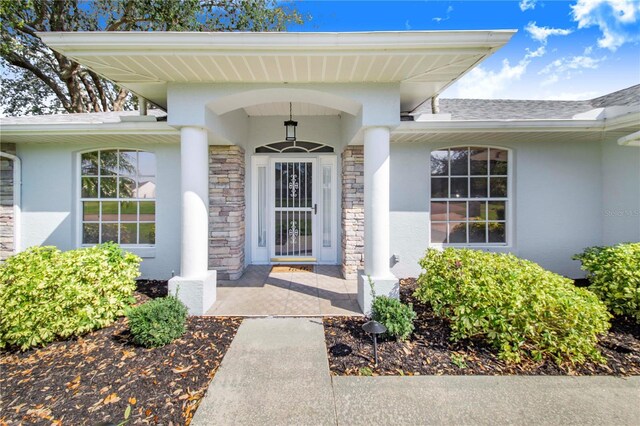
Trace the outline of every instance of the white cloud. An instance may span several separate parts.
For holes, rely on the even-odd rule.
[[[539,48],[534,51],[532,51],[528,48],[526,48],[526,52],[525,59],[532,58],[540,57],[544,55],[546,53],[546,49],[545,46],[540,46]]]
[[[410,30],[412,29],[412,25],[411,27],[409,20],[406,20],[405,23],[405,28],[406,30]]]
[[[517,65],[511,66],[507,58],[503,60],[501,69],[498,71],[489,71],[479,66],[473,69],[457,82],[458,97],[463,98],[482,98],[487,99],[505,97],[509,97],[506,90],[513,82],[519,80],[525,72],[530,61],[525,56]]]
[[[432,20],[439,23],[450,19],[450,15],[453,10],[454,10],[453,6],[450,5],[446,10],[446,17],[436,17],[432,18]]]
[[[519,6],[520,8],[523,12],[530,9],[534,9],[536,5],[537,0],[522,0],[519,2]]]
[[[640,3],[636,0],[578,0],[576,4],[571,6],[573,20],[578,23],[578,28],[587,28],[593,26],[598,26],[602,33],[602,37],[598,39],[598,47],[605,48],[614,51],[625,43],[640,40],[636,24],[640,15]]]
[[[551,75],[540,83],[540,86],[546,86],[551,85],[559,81],[559,77],[557,74],[553,74]]]
[[[542,43],[542,44],[546,44],[548,37],[553,36],[564,36],[568,35],[572,33],[572,29],[565,29],[545,27],[538,27],[534,21],[528,23],[525,29],[530,35],[533,39],[538,41]]]
[[[539,74],[562,73],[569,71],[574,71],[584,69],[597,69],[600,62],[604,61],[607,57],[599,58],[595,58],[588,56],[575,56],[571,57],[565,57],[555,60],[539,71]]]

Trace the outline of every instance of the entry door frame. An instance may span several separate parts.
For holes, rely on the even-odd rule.
[[[250,243],[252,264],[269,264],[282,262],[271,262],[275,255],[275,162],[313,162],[313,191],[314,203],[318,205],[317,214],[312,215],[313,227],[313,256],[315,260],[310,263],[338,265],[338,252],[337,229],[339,221],[339,210],[340,206],[337,179],[338,175],[336,154],[272,154],[255,154],[251,156],[251,185],[250,192],[251,206]],[[328,198],[330,205],[326,211],[324,204],[324,198]],[[262,184],[262,192],[266,192],[266,200],[260,198]],[[260,213],[260,202],[266,210]],[[322,186],[328,178],[326,189]],[[327,189],[330,195],[325,197]],[[325,215],[328,222],[325,225]],[[262,226],[258,225],[262,219]],[[262,228],[266,228],[266,234]]]

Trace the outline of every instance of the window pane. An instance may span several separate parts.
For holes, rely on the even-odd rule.
[[[495,175],[507,175],[508,171],[507,161],[508,159],[508,151],[499,149],[495,149],[491,148],[490,151],[490,174]]]
[[[101,243],[112,241],[110,242],[118,242],[118,223],[104,223],[101,225],[102,229],[102,233],[101,238],[102,236]]]
[[[107,222],[111,221],[115,222],[118,221],[118,202],[113,202],[101,202],[102,208],[102,220]]]
[[[449,243],[467,243],[466,232],[466,222],[449,222]]]
[[[466,198],[468,195],[468,178],[451,178],[451,193],[450,198]]]
[[[140,207],[140,221],[155,221],[155,202],[150,202],[144,201],[139,203]]]
[[[100,177],[100,198],[117,198],[117,177]]]
[[[494,198],[497,197],[507,197],[507,177],[490,177],[490,197]]]
[[[488,220],[505,220],[505,201],[498,201],[496,202],[488,202],[489,215]]]
[[[448,178],[431,178],[431,198],[448,198]]]
[[[83,202],[83,221],[99,221],[99,202],[96,201],[92,202]]]
[[[81,197],[84,198],[98,198],[98,178],[96,177],[84,178],[83,176],[82,180]]]
[[[448,163],[448,150],[440,150],[438,151],[433,151],[431,154],[431,174],[439,176],[447,176],[449,168]]]
[[[323,166],[323,247],[331,247],[332,243],[331,238],[331,200],[332,172],[332,166]]]
[[[262,166],[258,168],[258,247],[266,247],[267,233],[266,217],[267,213],[267,188],[266,167]]]
[[[447,223],[431,223],[431,243],[447,243]]]
[[[93,151],[95,152],[83,153],[81,157],[81,175],[87,175],[98,176],[98,151]]]
[[[119,171],[120,175],[129,176],[135,176],[137,168],[137,152],[133,151],[121,150],[119,153]]]
[[[138,175],[155,176],[156,174],[156,158],[154,153],[146,152],[138,152]]]
[[[505,230],[505,223],[490,222],[488,223],[489,231],[489,243],[506,243]]]
[[[139,244],[155,244],[155,223],[141,223],[139,226]]]
[[[447,202],[431,202],[431,213],[430,211],[432,221],[447,221]]]
[[[488,159],[488,150],[484,148],[472,147],[470,150],[470,164],[471,168],[470,173],[472,175],[487,175]]]
[[[133,222],[137,221],[137,202],[127,201],[120,203],[120,220],[124,222]]]
[[[155,199],[156,195],[156,181],[155,177],[140,177],[138,183],[138,190],[136,194],[134,194],[137,198],[146,199]]]
[[[82,244],[99,244],[99,223],[84,223],[83,226],[83,231]]]
[[[462,221],[466,220],[467,215],[466,208],[466,202],[449,202],[449,221]]]
[[[453,148],[450,155],[451,157],[450,161],[451,167],[451,175],[468,175],[468,148]]]
[[[135,179],[130,178],[126,177],[119,177],[119,198],[136,198],[136,183]]]
[[[487,198],[487,178],[485,177],[475,178],[470,178],[471,193],[470,198]]]
[[[486,220],[486,201],[470,201],[468,204],[469,212],[469,216],[470,220]]]
[[[120,244],[137,244],[137,223],[126,223],[124,224],[120,224]]]
[[[469,224],[469,243],[486,243],[486,222],[473,222]]]
[[[100,173],[102,176],[109,175],[116,175],[118,168],[118,156],[116,150],[104,150],[100,152]]]

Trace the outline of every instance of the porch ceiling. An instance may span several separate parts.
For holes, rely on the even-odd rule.
[[[410,111],[426,99],[438,93],[506,43],[516,31],[508,30],[495,31],[431,31],[344,33],[255,33],[89,32],[75,33],[55,32],[38,34],[47,45],[160,106],[167,107],[166,88],[168,83],[381,83],[400,82],[402,111]]]

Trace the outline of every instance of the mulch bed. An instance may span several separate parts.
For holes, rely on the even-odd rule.
[[[447,321],[436,317],[430,307],[416,300],[413,296],[416,285],[415,279],[405,279],[400,282],[401,301],[413,303],[417,315],[414,332],[406,342],[387,339],[379,339],[378,349],[379,365],[374,367],[372,342],[370,336],[365,334],[361,327],[367,319],[354,317],[337,317],[324,319],[325,336],[331,372],[335,375],[543,375],[612,375],[623,376],[640,374],[640,326],[630,320],[616,317],[608,334],[601,339],[598,347],[607,361],[606,365],[590,363],[575,367],[567,366],[560,367],[550,360],[540,362],[528,361],[518,365],[508,364],[498,359],[497,351],[480,340],[465,340],[454,343],[450,341],[450,328]]]
[[[25,352],[13,351],[0,351],[0,389],[0,424],[51,424],[78,425],[121,424],[129,414],[127,424],[152,424],[175,425],[188,424],[243,319],[236,318],[190,317],[187,322],[187,332],[183,337],[162,348],[146,349],[131,344],[126,319],[121,318],[111,326],[88,334],[79,338],[55,342],[43,348]],[[166,294],[166,281],[140,281],[136,298],[140,302]]]

